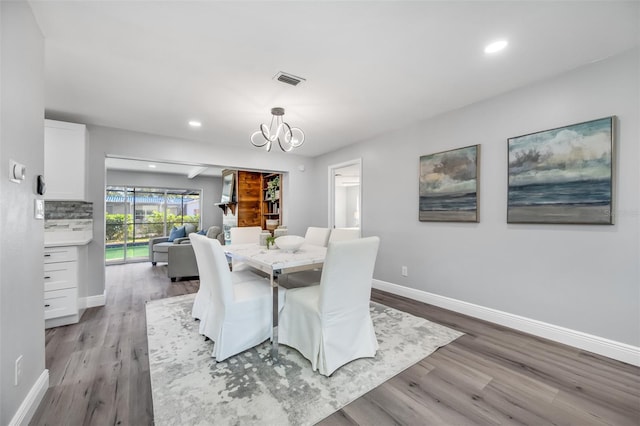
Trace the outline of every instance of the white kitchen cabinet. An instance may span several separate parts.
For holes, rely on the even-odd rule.
[[[44,319],[47,320],[61,317],[77,315],[77,306],[73,306],[77,303],[77,288],[71,288],[69,289],[63,289],[59,290],[45,291],[44,305],[45,307]],[[76,322],[75,320],[70,321],[66,324],[70,324]]]
[[[74,246],[66,246],[64,247],[45,247],[44,252],[44,311],[45,327],[51,327],[75,323],[79,321],[78,304],[78,248]]]
[[[45,119],[44,149],[44,176],[46,184],[45,200],[86,200],[86,126],[82,124],[71,123]]]

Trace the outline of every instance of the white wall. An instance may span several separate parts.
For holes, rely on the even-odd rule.
[[[353,215],[357,212],[359,192],[359,186],[343,186],[337,185],[334,190],[335,195],[334,206],[335,213],[334,224],[335,228],[355,227],[359,227],[359,219]]]
[[[302,235],[309,223],[316,200],[315,194],[309,190],[314,187],[313,180],[314,175],[313,160],[292,154],[265,151],[251,147],[247,136],[246,147],[230,148],[160,136],[98,126],[88,126],[88,201],[94,202],[94,239],[89,245],[89,276],[93,278],[89,285],[89,296],[102,295],[105,287],[104,268],[104,195],[106,181],[105,158],[108,155],[133,158],[207,164],[225,166],[230,168],[253,169],[284,172],[283,186],[284,222],[292,233]],[[47,116],[47,118],[65,120],[66,117]]]
[[[336,185],[334,189],[335,196],[334,203],[334,224],[336,228],[343,228],[347,227],[347,205],[346,188],[343,186]]]
[[[221,199],[222,183],[221,177],[204,176],[200,176],[190,179],[185,176],[174,174],[168,174],[148,172],[138,172],[115,170],[111,170],[107,172],[106,185],[123,186],[156,187],[160,188],[183,189],[193,189],[201,191],[201,216],[202,228],[207,229],[211,226],[216,225],[222,227],[222,210],[213,204],[219,203]]]
[[[359,219],[354,216],[356,214],[358,207],[358,199],[360,191],[359,186],[350,186],[346,188],[346,192],[345,197],[347,206],[346,209],[346,217],[347,227],[359,227]]]
[[[0,96],[0,234],[3,238],[0,248],[0,424],[6,425],[13,419],[23,402],[39,381],[46,391],[47,382],[40,381],[46,377],[44,355],[44,304],[43,261],[44,223],[33,218],[36,176],[44,172],[44,124],[44,41],[27,2],[14,2],[0,2],[1,22],[0,27]],[[26,178],[20,185],[9,181],[9,158],[26,165]],[[18,386],[14,386],[14,368],[16,357],[23,355],[22,377]],[[28,418],[27,412],[16,418]],[[40,400],[33,400],[36,407]]]
[[[377,279],[560,326],[640,347],[640,315],[639,230],[640,218],[639,81],[640,72],[638,49],[505,94],[318,158],[316,164],[316,193],[324,206],[315,210],[314,223],[327,223],[327,166],[360,157],[363,161],[363,235],[380,235],[381,243],[375,274]],[[611,115],[618,116],[617,159],[616,225],[610,226],[560,225],[511,225],[506,223],[507,183],[507,138]],[[418,180],[420,155],[481,143],[480,224],[418,222]],[[409,277],[401,277],[401,265],[408,266]]]

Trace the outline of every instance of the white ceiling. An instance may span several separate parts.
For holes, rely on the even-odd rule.
[[[285,121],[306,131],[306,143],[297,153],[311,157],[461,107],[629,49],[639,44],[639,1],[494,2],[476,1],[388,1],[282,2],[260,1],[29,1],[46,40],[46,114],[51,118],[108,126],[218,144],[250,148],[249,137],[261,122],[269,122],[271,106],[285,107]],[[306,78],[307,82],[296,88],[271,79],[280,70]],[[482,52],[486,44],[498,38],[508,38],[508,48],[491,57]],[[193,118],[204,123],[200,129],[191,129],[186,123]]]

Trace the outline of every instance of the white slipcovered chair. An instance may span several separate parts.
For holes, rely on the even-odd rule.
[[[248,271],[233,274],[229,269],[225,254],[219,241],[196,235],[191,238],[198,263],[202,296],[199,291],[194,302],[194,317],[197,309],[200,320],[200,332],[214,342],[214,346],[212,356],[219,362],[259,344],[271,337],[272,325],[272,297],[271,288],[268,281]],[[284,289],[279,289],[279,301],[284,301]]]
[[[304,237],[305,241],[304,244],[311,244],[326,247],[328,242],[330,232],[329,228],[312,227],[308,227]]]
[[[231,244],[235,244],[254,243],[258,244],[260,235],[262,231],[262,228],[258,226],[252,226],[248,227],[234,227],[230,228],[230,240]]]
[[[331,375],[337,368],[355,359],[375,356],[378,346],[369,309],[373,272],[379,244],[378,236],[359,239],[333,242],[329,244],[322,274],[320,285],[287,290],[287,298],[279,319],[279,342],[297,349],[301,354],[311,362],[313,370],[327,376]]]
[[[283,282],[283,287],[290,289],[319,284],[321,275],[321,270],[309,270],[288,274],[287,273],[286,278]],[[328,243],[336,241],[341,241],[355,239],[360,237],[360,230],[351,228],[332,228],[329,234]]]
[[[360,228],[333,228],[330,233],[329,242],[337,241],[341,241],[359,238],[360,236]]]
[[[252,243],[259,244],[260,235],[262,232],[262,228],[258,226],[254,226],[250,227],[236,227],[230,228],[230,244],[239,244]],[[245,270],[249,267],[244,262],[232,259],[232,271],[238,271]]]
[[[204,318],[206,310],[212,305],[212,276],[209,274],[205,276],[200,276],[200,280],[199,289],[194,300],[194,304],[192,310],[192,318],[199,320]],[[194,244],[193,240],[210,238],[193,233],[188,236],[191,242],[190,246],[194,253],[197,265],[213,262],[213,259],[208,257],[200,250],[195,250],[198,243]],[[263,277],[256,274],[249,270],[244,271],[231,272],[232,281],[235,283],[260,279]],[[202,321],[200,325],[202,335]]]

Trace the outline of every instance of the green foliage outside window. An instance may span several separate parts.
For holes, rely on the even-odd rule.
[[[112,214],[106,213],[106,238],[107,242],[124,241],[124,235],[126,225],[129,236],[130,240],[134,234],[133,223],[133,219],[131,214]],[[164,228],[164,214],[154,210],[151,214],[146,215],[143,221],[135,224],[136,230],[134,239],[138,241],[165,235]],[[169,213],[166,215],[167,225],[167,234],[175,226],[179,227],[187,223],[191,223],[198,227],[200,220],[200,215],[178,215]]]
[[[164,235],[164,215],[160,212],[154,211],[151,215],[147,215],[144,225],[146,228],[145,234],[151,237]],[[167,227],[167,234],[174,226],[178,227],[187,223],[191,223],[198,227],[200,219],[200,215],[180,215],[169,213],[166,214]]]
[[[120,241],[124,239],[125,221],[125,214],[106,214],[106,241]],[[126,219],[126,223],[128,223],[128,231],[130,235],[133,232],[132,215],[128,214]]]

